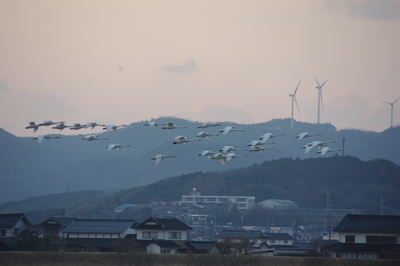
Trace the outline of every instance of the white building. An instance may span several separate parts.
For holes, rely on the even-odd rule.
[[[227,205],[229,209],[235,204],[239,210],[247,210],[251,209],[255,207],[255,196],[228,196],[208,195],[206,196],[202,195],[194,188],[192,192],[188,195],[182,195],[182,203],[196,204],[203,203],[218,204],[222,204]]]

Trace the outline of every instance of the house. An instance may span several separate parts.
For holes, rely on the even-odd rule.
[[[186,245],[187,245],[190,250],[192,254],[219,254],[219,251],[216,245],[216,241],[188,241]]]
[[[35,225],[34,227],[37,231],[37,236],[40,238],[48,238],[46,237],[55,238],[61,238],[62,236],[61,230],[62,230],[67,226],[73,221],[75,220],[75,217],[74,217],[53,216],[39,224]]]
[[[137,237],[137,241],[143,243],[146,247],[147,253],[165,253],[174,254],[184,252],[183,249],[187,249],[185,244],[188,239],[188,233],[192,228],[176,218],[159,218],[151,217],[136,226]]]
[[[58,246],[60,251],[112,251],[117,244],[121,242],[121,240],[128,236],[136,234],[136,230],[137,222],[132,219],[75,219],[60,232],[63,234],[64,239],[53,242],[53,244]]]
[[[23,231],[31,226],[31,224],[28,220],[23,213],[13,213],[9,214],[0,214],[0,237],[15,237],[17,236]]]
[[[339,233],[339,243],[334,244],[329,247],[330,256],[333,257],[358,258],[392,258],[400,255],[400,216],[386,215],[365,215],[347,214],[333,230]]]

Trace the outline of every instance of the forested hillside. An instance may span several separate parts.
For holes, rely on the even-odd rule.
[[[87,217],[98,217],[102,215],[112,215],[113,209],[120,204],[129,203],[139,203],[146,204],[156,201],[180,201],[182,195],[186,195],[195,188],[204,195],[236,195],[255,196],[257,202],[267,199],[288,199],[299,203],[301,208],[326,208],[326,191],[330,192],[332,204],[331,208],[340,209],[363,209],[366,214],[378,214],[380,210],[381,195],[385,201],[385,212],[389,214],[400,214],[400,204],[398,200],[398,192],[400,188],[400,167],[387,160],[380,159],[369,161],[363,161],[351,156],[335,156],[328,158],[320,158],[300,159],[284,158],[229,171],[204,173],[198,172],[167,178],[146,186],[123,190],[112,194],[104,198],[87,203],[70,210],[71,214]]]
[[[187,127],[171,130],[144,126],[144,122],[131,123],[128,127],[111,132],[97,131],[99,136],[108,138],[108,141],[83,141],[82,136],[96,132],[89,129],[79,131],[82,135],[64,136],[55,131],[61,138],[39,143],[31,138],[16,137],[0,129],[0,184],[0,203],[32,197],[69,191],[92,190],[104,191],[108,193],[123,189],[146,185],[168,177],[197,172],[213,172],[217,173],[283,158],[302,159],[322,157],[313,150],[306,155],[302,146],[315,140],[325,141],[335,140],[328,146],[333,149],[341,149],[345,138],[344,153],[365,160],[386,159],[400,165],[399,149],[400,145],[400,127],[392,128],[379,133],[352,129],[336,130],[334,126],[329,124],[316,124],[296,122],[294,130],[290,130],[290,119],[277,119],[264,123],[244,125],[220,121],[221,127],[197,128],[201,123],[170,117],[163,117],[155,120],[161,123],[172,122],[179,126]],[[217,160],[212,160],[197,155],[204,150],[217,151],[226,145],[247,149],[250,142],[258,139],[266,133],[283,133],[283,136],[271,138],[273,148],[260,153],[245,151],[237,151],[236,154],[246,154],[247,157],[236,158],[223,165]],[[194,143],[172,145],[175,136],[183,135],[193,139],[200,130],[220,134]],[[156,167],[150,158],[158,154],[173,155],[177,158],[166,160]],[[131,147],[109,151],[105,149],[110,143],[129,144]],[[223,135],[218,132],[226,126],[233,126],[237,129],[241,129],[245,132],[233,132]],[[299,134],[306,131],[322,135],[300,140],[295,137]],[[334,152],[323,156],[323,158],[333,156]],[[41,134],[39,129],[35,136]],[[337,155],[343,155],[340,150]]]

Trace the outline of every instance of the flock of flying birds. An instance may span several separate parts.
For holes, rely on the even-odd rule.
[[[70,126],[65,125],[65,122],[53,122],[49,120],[45,120],[42,124],[37,124],[34,122],[30,122],[26,129],[31,129],[35,132],[42,126],[53,126],[52,129],[58,129],[61,131],[66,128],[73,130],[85,129],[89,128],[93,129],[97,126],[103,127],[103,130],[112,131],[116,131],[118,128],[127,127],[127,125],[106,125],[98,124],[94,122],[90,122],[85,125],[77,124]],[[205,156],[210,159],[220,160],[221,164],[224,164],[234,158],[243,157],[248,156],[245,154],[235,154],[234,151],[245,151],[248,149],[242,148],[236,148],[232,146],[224,146],[217,152],[206,150],[202,151],[198,156]],[[270,133],[266,133],[257,140],[252,141],[246,146],[249,146],[249,152],[258,152],[262,153],[265,149],[270,149],[274,147],[267,144],[275,144],[269,139],[276,137],[283,136],[283,133],[274,134]],[[323,155],[330,152],[341,151],[341,149],[332,149],[327,146],[328,143],[335,143],[334,139],[327,141],[313,141],[303,146],[306,154],[314,148],[318,149],[317,154]],[[209,139],[213,136],[219,136],[218,133],[212,134],[208,132],[202,131],[197,134],[195,139],[191,139],[182,135],[175,137],[173,144],[184,144],[195,141],[201,141],[201,138]],[[176,126],[172,121],[165,124],[152,121],[144,123],[144,126],[152,126],[156,128],[161,125],[163,129],[171,130],[181,128],[187,128],[184,126]],[[232,126],[227,126],[222,129],[218,130],[223,136],[231,132],[245,132],[241,129],[236,129]],[[155,161],[156,166],[166,158],[176,158],[176,156],[159,154],[150,159]],[[322,135],[319,133],[302,132],[295,138],[303,139],[315,136]],[[101,138],[96,135],[91,134],[83,137],[82,140],[88,141],[99,140],[107,140],[107,138]],[[44,140],[60,138],[60,136],[42,135],[34,138],[40,143]],[[106,150],[120,149],[123,147],[128,147],[131,145],[109,144]],[[222,126],[217,123],[204,123],[196,128],[202,129],[210,127]]]

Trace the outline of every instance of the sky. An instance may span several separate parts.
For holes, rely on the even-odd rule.
[[[117,125],[145,121],[164,116],[172,116],[202,122],[227,121],[249,124],[291,117],[291,98],[288,93],[293,93],[301,78],[296,97],[301,114],[295,108],[294,119],[302,122],[317,123],[317,93],[315,77],[321,83],[330,78],[322,89],[323,107],[320,112],[320,122],[333,124],[338,130],[349,128],[380,132],[390,127],[390,105],[384,102],[394,102],[400,95],[400,0],[228,0],[144,0],[140,1],[130,0],[0,0],[0,127],[17,136],[33,136],[45,133],[59,133],[49,128],[34,132],[25,128],[31,120],[40,123],[45,120],[64,121],[68,124],[93,122]],[[399,125],[400,117],[394,116],[394,125]],[[393,107],[400,111],[400,99]],[[63,134],[71,134],[70,130],[63,130]]]

